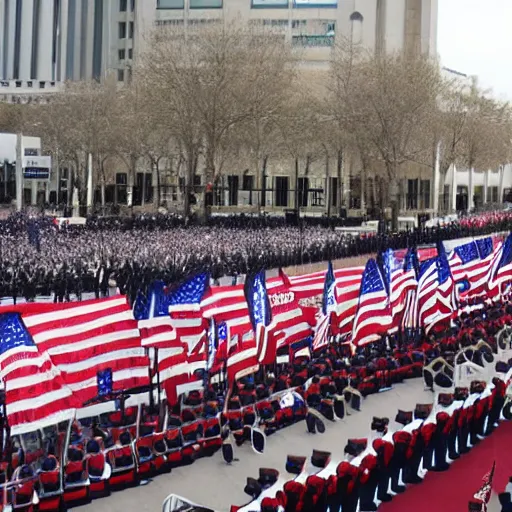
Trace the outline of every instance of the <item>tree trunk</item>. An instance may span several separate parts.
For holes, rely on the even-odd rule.
[[[295,157],[295,183],[294,204],[295,202],[294,207],[297,212],[298,217],[300,218],[299,196],[299,159]]]
[[[212,206],[213,204],[213,189],[215,178],[215,160],[214,151],[211,149],[212,145],[208,143],[205,158],[206,162],[205,177],[206,181],[205,185],[204,204],[203,215],[204,213],[204,222],[207,223],[210,217],[211,213],[211,207],[208,203],[206,195],[206,190],[210,188],[212,193]]]
[[[266,173],[268,160],[268,156],[264,156],[262,165],[261,174],[261,191],[260,206],[259,211],[260,215],[265,211],[266,205]]]
[[[399,199],[399,185],[397,176],[396,171],[392,163],[393,169],[389,175],[389,195],[391,211],[391,228],[392,232],[397,232],[398,230]]]
[[[156,194],[154,197],[154,202],[156,202],[156,209],[157,211],[160,206],[161,202],[161,179],[159,165],[159,159],[157,159],[154,163],[154,168],[156,176]]]
[[[344,198],[343,197],[343,189],[344,191],[342,171],[343,167],[343,151],[339,149],[337,157],[337,179],[338,177],[337,205],[340,210],[344,206],[343,203]]]

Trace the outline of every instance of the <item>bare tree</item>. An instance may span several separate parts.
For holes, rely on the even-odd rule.
[[[340,123],[352,132],[352,136],[366,147],[372,147],[375,154],[384,164],[389,182],[389,198],[392,214],[392,229],[396,230],[398,226],[399,194],[399,177],[404,164],[421,159],[425,153],[431,149],[438,100],[445,86],[436,63],[422,56],[407,56],[400,53],[376,56],[352,45],[340,44],[336,49],[332,65],[331,100],[334,106],[335,115]]]
[[[230,25],[216,25],[189,32],[160,29],[155,33],[147,56],[141,61],[142,73],[152,85],[152,94],[160,102],[161,110],[175,125],[176,134],[183,146],[188,166],[187,185],[188,190],[200,153],[204,160],[207,186],[211,187],[219,176],[219,165],[225,158],[225,152],[230,150],[235,127],[250,120],[265,119],[273,114],[279,102],[278,98],[286,94],[285,84],[290,75],[291,63],[290,54],[284,40],[258,28],[234,23]]]

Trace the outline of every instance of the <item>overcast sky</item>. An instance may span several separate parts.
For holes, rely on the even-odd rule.
[[[438,45],[438,49],[443,66],[456,70],[469,75],[477,75],[482,86],[492,89],[499,98],[512,100],[512,0],[439,0]]]

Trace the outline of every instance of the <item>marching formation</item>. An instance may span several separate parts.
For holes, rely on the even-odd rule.
[[[4,387],[2,425],[2,462],[5,499],[19,508],[31,509],[37,501],[40,510],[55,510],[67,503],[84,501],[212,453],[220,448],[227,463],[234,459],[234,447],[248,441],[258,454],[264,451],[266,437],[294,422],[305,420],[307,431],[322,433],[330,422],[345,418],[347,408],[360,409],[363,397],[423,373],[428,386],[448,393],[457,384],[454,369],[459,348],[475,345],[474,354],[498,354],[498,332],[512,322],[508,302],[512,271],[512,236],[496,235],[444,243],[423,249],[387,250],[360,267],[335,270],[330,263],[326,271],[292,278],[281,271],[277,277],[266,279],[264,271],[250,274],[241,285],[213,286],[208,273],[195,274],[174,286],[159,280],[137,295],[132,308],[126,296],[63,304],[26,303],[0,308],[0,374]],[[490,421],[467,426],[465,444],[459,440],[458,450],[468,445],[469,430],[476,436],[490,433],[503,404],[508,380],[501,384],[488,382],[453,398],[459,407],[473,407],[479,396]],[[365,476],[372,472],[365,450],[378,448],[367,442],[361,452]],[[421,423],[431,417],[431,409],[415,416]],[[436,422],[441,411],[435,406]],[[506,375],[509,366],[498,370]]]

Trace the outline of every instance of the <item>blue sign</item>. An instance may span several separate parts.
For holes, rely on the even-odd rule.
[[[24,179],[49,180],[50,176],[50,170],[47,168],[23,168],[23,175]]]

